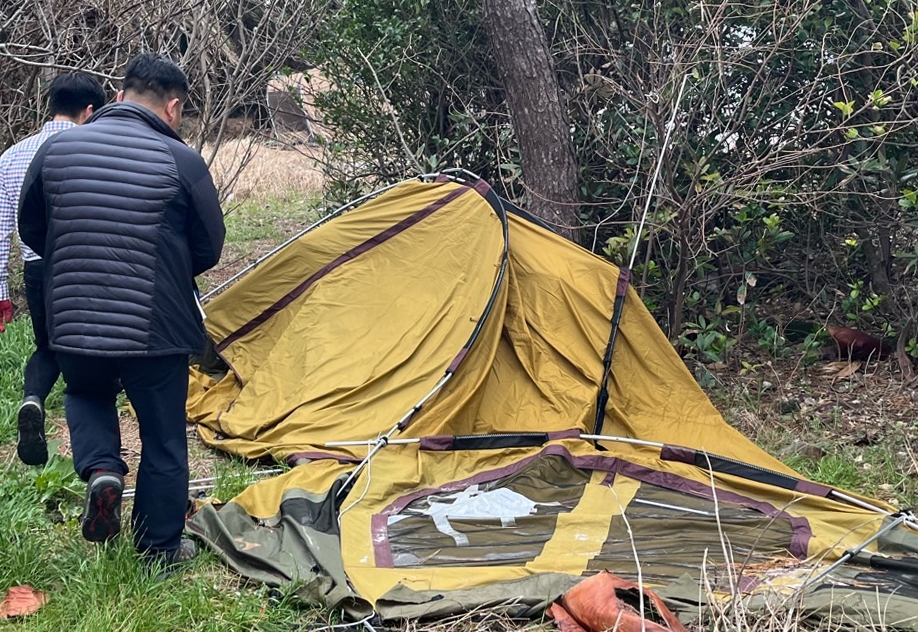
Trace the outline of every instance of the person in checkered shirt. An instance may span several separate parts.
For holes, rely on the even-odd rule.
[[[105,104],[106,99],[103,87],[95,78],[84,73],[68,73],[57,76],[51,83],[48,90],[50,121],[37,133],[12,146],[0,156],[0,332],[4,332],[4,325],[12,320],[13,308],[8,288],[9,260],[13,233],[15,229],[22,185],[29,166],[36,152],[48,138],[59,132],[83,123],[97,110]],[[44,403],[60,374],[54,352],[49,349],[44,294],[44,265],[40,257],[24,244],[20,243],[26,299],[30,312],[36,347],[25,368],[24,385],[24,400],[18,411],[18,432],[17,453],[23,462],[30,465],[43,465],[48,457],[44,425],[45,420]]]

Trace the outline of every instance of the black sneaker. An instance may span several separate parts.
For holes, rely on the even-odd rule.
[[[48,461],[48,453],[44,426],[45,414],[41,400],[34,396],[27,396],[19,408],[17,417],[18,429],[17,452],[20,459],[24,464],[36,466],[43,465]]]
[[[92,542],[105,542],[111,540],[119,533],[121,526],[121,504],[124,485],[122,475],[113,472],[97,471],[91,476],[87,486],[86,499],[82,521],[82,532],[85,539]]]
[[[197,547],[193,541],[186,538],[182,538],[177,549],[169,553],[146,554],[145,559],[149,568],[155,572],[154,581],[159,582],[166,580],[179,572],[181,565],[194,559],[198,553]]]
[[[186,538],[181,538],[179,548],[172,554],[172,562],[175,564],[182,563],[190,561],[196,557],[198,553],[197,547],[193,541]]]

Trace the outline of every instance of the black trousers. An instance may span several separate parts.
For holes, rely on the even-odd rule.
[[[116,398],[123,387],[137,415],[142,445],[132,516],[132,526],[135,545],[140,552],[153,555],[171,553],[178,548],[184,525],[188,494],[188,469],[185,407],[188,387],[188,355],[114,358],[79,355],[61,352],[56,354],[66,382],[65,409],[70,432],[76,472],[86,481],[95,470],[103,470],[126,474],[129,468],[121,456],[121,440]]]
[[[59,377],[60,372],[55,353],[48,348],[49,341],[44,294],[44,260],[24,262],[24,285],[34,336],[36,348],[26,364],[24,379],[24,396],[36,396],[44,403]]]

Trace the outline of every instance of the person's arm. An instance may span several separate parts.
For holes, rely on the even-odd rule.
[[[0,301],[6,301],[10,300],[8,284],[10,251],[12,243],[12,236],[16,226],[16,219],[18,196],[18,192],[11,192],[7,182],[6,166],[0,165]]]
[[[39,257],[45,258],[45,249],[48,227],[48,220],[42,175],[41,176],[46,150],[51,143],[47,141],[41,148],[33,159],[27,172],[20,195],[18,222],[19,236],[22,242],[35,252]]]
[[[177,165],[182,176],[191,202],[187,228],[188,240],[192,258],[193,274],[196,276],[208,270],[217,264],[221,255],[225,237],[225,224],[216,189],[211,176],[204,161],[198,155],[188,152],[183,158],[182,163]]]

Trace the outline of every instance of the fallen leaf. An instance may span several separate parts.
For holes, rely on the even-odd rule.
[[[35,590],[29,586],[16,586],[10,588],[0,604],[0,619],[4,619],[32,614],[38,610],[47,602],[48,598],[46,594],[40,591]]]
[[[855,361],[850,363],[833,376],[832,381],[833,383],[839,379],[843,379],[852,375],[856,373],[861,367],[863,363],[860,361]]]
[[[822,366],[817,371],[824,374],[832,374],[842,370],[850,364],[848,361],[834,361],[826,364]]]

